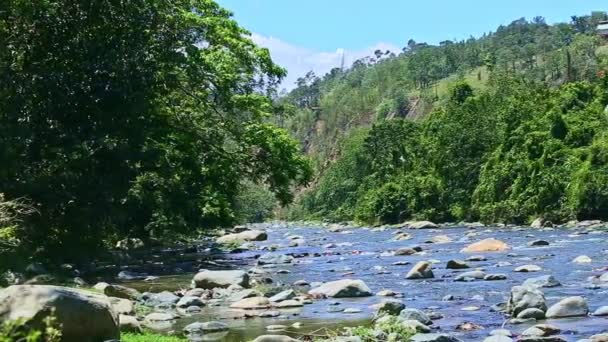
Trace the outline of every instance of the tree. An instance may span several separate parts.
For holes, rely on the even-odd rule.
[[[24,197],[30,199],[38,212],[23,223],[34,228],[26,239],[44,255],[71,259],[100,247],[105,238],[126,236],[157,237],[190,233],[198,229],[229,225],[234,221],[233,207],[241,179],[248,178],[268,184],[281,200],[288,201],[290,185],[306,181],[309,170],[296,145],[282,131],[263,123],[273,110],[268,96],[286,72],[273,63],[268,50],[257,47],[242,28],[231,18],[231,14],[210,0],[143,0],[98,3],[85,1],[41,0],[26,1],[8,0],[1,5],[0,16],[0,185],[8,199]]]

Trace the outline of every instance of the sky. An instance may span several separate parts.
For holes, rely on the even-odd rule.
[[[253,40],[259,45],[269,48],[274,61],[288,70],[288,75],[282,86],[291,90],[296,79],[311,70],[320,75],[340,65],[343,54],[347,66],[357,59],[370,55],[377,49],[399,52],[409,39],[434,44],[447,39],[460,40],[473,36],[477,37],[522,17],[530,19],[536,16],[544,16],[548,23],[569,21],[571,15],[584,15],[597,10],[608,11],[608,1],[602,0],[396,0],[217,0],[220,5],[232,11],[239,24],[251,32]]]

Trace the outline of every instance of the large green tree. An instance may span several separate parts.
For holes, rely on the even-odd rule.
[[[231,224],[234,218],[233,208],[241,179],[267,184],[283,203],[290,200],[290,186],[307,180],[309,168],[297,145],[285,132],[265,123],[273,108],[268,96],[286,72],[272,62],[268,50],[257,47],[227,11],[211,0],[135,0],[131,1],[7,0],[0,3],[0,189],[8,199],[26,197],[35,205],[38,212],[23,223],[23,241],[42,248],[39,253],[72,257],[100,246],[100,241],[107,237],[166,235]]]

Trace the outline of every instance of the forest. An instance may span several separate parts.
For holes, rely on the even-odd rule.
[[[320,78],[311,72],[298,80],[298,87],[280,100],[291,111],[277,122],[294,133],[312,159],[316,172],[312,185],[299,193],[297,204],[284,213],[288,218],[359,222],[369,224],[391,224],[418,219],[446,222],[474,221],[528,224],[537,217],[560,224],[574,219],[608,219],[607,155],[608,93],[608,50],[595,29],[607,13],[595,12],[588,16],[574,16],[571,22],[549,25],[540,16],[529,21],[522,18],[481,37],[458,42],[446,41],[434,46],[410,40],[400,54],[379,51],[373,56],[358,61],[349,69],[335,69]]]

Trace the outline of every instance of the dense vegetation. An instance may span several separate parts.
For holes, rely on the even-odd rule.
[[[598,21],[607,17],[604,12],[585,17],[573,17],[569,24],[547,25],[541,17],[530,22],[521,19],[481,38],[458,42],[443,42],[439,47],[410,42],[401,55],[377,52],[376,57],[360,61],[348,70],[335,69],[321,79],[309,73],[283,101],[296,107],[284,122],[303,142],[317,167],[317,182],[302,194],[290,217],[338,220],[356,220],[372,224],[401,222],[409,219],[498,221],[524,223],[538,216],[560,222],[570,219],[608,219],[608,162],[608,114],[605,109],[608,102],[607,57],[594,30]]]
[[[240,199],[274,193],[280,202],[287,203],[292,199],[291,186],[305,183],[311,171],[297,144],[287,132],[268,123],[277,110],[269,99],[286,71],[271,62],[268,50],[257,47],[229,13],[211,0],[139,1],[92,3],[85,1],[42,0],[28,1],[8,0],[0,6],[0,188],[6,208],[17,202],[29,205],[30,210],[1,223],[0,246],[18,246],[32,256],[75,260],[123,237],[160,238],[191,234],[204,229],[226,226],[258,214],[235,212]]]

